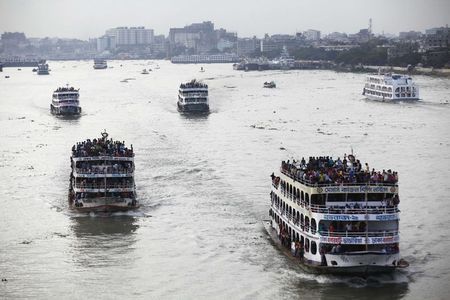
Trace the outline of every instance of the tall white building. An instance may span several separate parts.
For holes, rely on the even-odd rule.
[[[317,30],[310,29],[304,32],[304,37],[305,35],[306,40],[315,41],[316,41],[320,40],[321,34],[321,32]]]
[[[117,47],[118,46],[123,46],[144,45],[149,45],[153,43],[154,33],[153,29],[147,29],[141,26],[142,27],[119,27],[107,30],[105,35],[115,37]]]

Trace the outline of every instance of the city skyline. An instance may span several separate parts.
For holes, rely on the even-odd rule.
[[[294,1],[282,0],[277,2],[277,9],[273,8],[273,3],[268,1],[247,1],[243,3],[233,0],[221,5],[198,0],[193,0],[188,3],[181,1],[171,1],[155,4],[142,0],[112,2],[104,0],[93,3],[83,0],[73,2],[49,0],[42,1],[32,0],[0,0],[0,32],[11,31],[23,32],[29,37],[55,37],[84,39],[100,37],[107,29],[122,26],[143,26],[154,29],[155,33],[167,36],[170,28],[182,27],[188,24],[209,20],[215,23],[217,28],[223,28],[235,32],[241,37],[261,36],[268,34],[301,32],[310,29],[317,29],[324,33],[339,32],[353,33],[369,26],[369,18],[373,19],[373,32],[377,34],[384,32],[394,34],[410,30],[423,31],[428,28],[443,26],[449,23],[450,2],[442,0],[422,1],[397,1],[393,3],[385,0],[377,1],[377,6],[367,9],[367,4],[354,0],[344,0],[338,4],[325,1]]]

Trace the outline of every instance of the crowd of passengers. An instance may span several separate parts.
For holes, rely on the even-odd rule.
[[[195,80],[193,80],[190,82],[181,84],[180,87],[181,88],[207,88],[208,86],[207,84],[201,83]]]
[[[112,139],[99,138],[99,139],[88,140],[78,143],[72,147],[72,153],[73,157],[80,157],[103,156],[126,157],[133,157],[133,145],[129,148],[125,147],[125,142],[115,141]]]
[[[82,174],[114,174],[133,173],[133,167],[131,162],[116,162],[112,164],[105,164],[104,162],[98,163],[94,165],[87,162],[78,162],[76,172]]]
[[[105,188],[105,182],[104,178],[85,178],[87,179],[78,180],[76,184],[76,187],[81,188]],[[133,182],[131,179],[127,178],[108,178],[106,185],[107,188],[122,188],[133,187],[132,182]]]
[[[389,183],[393,184],[398,182],[398,176],[397,172],[389,170],[377,171],[374,169],[370,170],[368,163],[363,166],[360,161],[356,159],[354,155],[348,155],[344,154],[342,161],[339,156],[335,161],[332,157],[309,157],[308,162],[303,157],[301,161],[282,161],[281,167],[282,171],[286,173],[290,176],[299,181],[314,184],[327,184],[358,183]]]
[[[75,91],[79,91],[79,89],[75,89],[74,87],[60,87],[56,89],[55,92],[62,92]]]

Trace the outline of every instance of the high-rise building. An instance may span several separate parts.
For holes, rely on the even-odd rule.
[[[108,36],[115,37],[117,47],[124,46],[149,45],[153,42],[154,33],[153,29],[147,29],[141,26],[142,27],[119,27],[107,30],[105,35]]]
[[[319,41],[321,36],[321,32],[317,30],[310,29],[304,32],[304,37],[305,35],[306,40],[313,41]]]

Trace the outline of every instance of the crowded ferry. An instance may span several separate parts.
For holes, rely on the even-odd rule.
[[[45,60],[38,62],[37,74],[40,75],[49,75],[49,67]]]
[[[379,74],[377,75],[369,75],[367,76],[365,85],[363,89],[363,94],[368,99],[386,102],[391,101],[408,101],[419,100],[419,89],[411,77],[407,75],[389,74]]]
[[[192,81],[180,85],[179,90],[177,105],[179,111],[187,113],[205,113],[209,112],[208,87],[209,86],[194,79]]]
[[[370,168],[368,163],[363,164],[353,153],[342,157],[334,158],[327,156],[282,162],[280,170],[271,174],[272,186],[270,196],[271,203],[269,212],[270,220],[266,223],[266,227],[274,242],[303,268],[309,271],[320,273],[339,273],[362,274],[386,272],[407,266],[407,262],[400,258],[399,243],[399,214],[398,173],[389,169],[380,171]]]
[[[71,165],[72,170],[70,175],[69,198],[69,204],[71,208],[80,212],[106,212],[125,211],[137,209],[139,206],[136,196],[134,177],[134,158],[133,145],[126,147],[125,142],[111,139],[108,139],[108,134],[106,131],[102,133],[100,138],[88,139],[84,141],[76,143],[72,148]]]
[[[53,92],[52,101],[50,105],[50,109],[52,114],[59,115],[79,115],[81,112],[81,108],[79,104],[79,89],[75,89],[74,87],[69,87],[67,84],[67,87],[61,87],[57,89]]]

